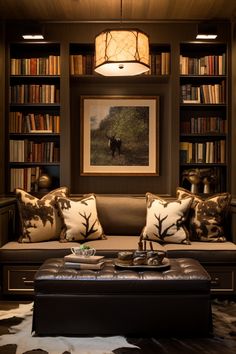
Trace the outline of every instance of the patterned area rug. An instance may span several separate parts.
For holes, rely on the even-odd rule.
[[[205,338],[175,338],[171,337],[159,338],[126,338],[121,336],[103,337],[35,337],[31,335],[32,317],[32,304],[23,304],[15,305],[13,309],[5,310],[0,310],[0,354],[110,354],[112,353],[119,354],[197,354],[201,353],[208,354],[236,354],[236,303],[232,301],[222,301],[214,300],[212,304],[214,332],[212,336]]]

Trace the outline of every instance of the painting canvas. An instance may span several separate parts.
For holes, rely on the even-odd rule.
[[[81,175],[91,174],[95,175],[99,174],[134,175],[159,175],[158,142],[159,96],[151,97],[146,97],[129,96],[125,97],[103,96],[81,96],[81,132],[82,130],[81,150],[82,154],[81,159]]]

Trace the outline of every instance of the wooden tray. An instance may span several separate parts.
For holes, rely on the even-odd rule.
[[[125,269],[132,269],[149,270],[162,270],[167,268],[170,266],[170,262],[168,258],[164,258],[162,262],[162,264],[158,265],[128,265],[120,263],[119,262],[117,258],[114,263],[116,267],[122,268]]]

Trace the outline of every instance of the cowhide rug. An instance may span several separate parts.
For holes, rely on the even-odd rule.
[[[53,354],[70,354],[108,354],[113,353],[113,350],[117,348],[124,347],[136,348],[136,346],[127,342],[125,338],[121,336],[103,337],[91,337],[87,338],[77,337],[63,337],[59,336],[55,337],[37,337],[31,335],[32,321],[32,311],[33,304],[20,304],[18,308],[6,311],[0,311],[0,326],[7,326],[9,332],[0,336],[0,354],[17,354],[30,353]],[[41,349],[42,350],[34,351],[37,349]]]
[[[9,310],[0,310],[0,354],[112,354],[180,354],[197,354],[201,353],[208,354],[236,354],[236,303],[232,301],[221,301],[215,300],[212,302],[213,320],[213,326],[214,332],[212,336],[205,338],[200,338],[196,337],[190,338],[176,338],[172,337],[160,338],[126,338],[121,336],[103,337],[35,337],[31,335],[32,319],[32,303],[28,304],[21,304],[16,308]]]

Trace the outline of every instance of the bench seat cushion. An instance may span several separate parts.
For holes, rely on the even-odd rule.
[[[55,241],[22,244],[15,241],[9,242],[1,248],[0,257],[0,262],[5,263],[23,262],[24,263],[41,263],[48,258],[52,258],[63,257],[71,252],[69,248],[80,245],[76,242],[60,243],[61,242],[55,240]],[[167,251],[167,256],[172,258],[179,257],[195,258],[201,262],[209,263],[210,262],[232,263],[236,264],[236,259],[235,255],[236,249],[236,244],[229,242],[220,243],[204,242],[192,242],[192,245],[178,244],[169,244],[161,245],[157,243],[153,243],[154,249],[163,250]],[[96,240],[90,241],[84,244],[96,249],[98,255],[104,255],[110,257],[116,257],[118,252],[124,250],[136,250],[138,246],[139,236],[122,236],[114,235],[112,236],[107,236],[107,240]]]

